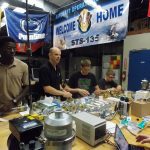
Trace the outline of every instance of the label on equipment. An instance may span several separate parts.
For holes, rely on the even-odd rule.
[[[24,129],[32,127],[36,125],[37,125],[37,123],[32,121],[33,122],[28,122],[23,124],[22,126]]]
[[[57,136],[57,137],[61,136],[65,136],[67,134],[67,130],[65,129],[61,130],[47,129],[47,135],[53,136]]]

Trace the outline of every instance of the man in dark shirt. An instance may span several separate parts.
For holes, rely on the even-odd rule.
[[[114,73],[113,70],[109,69],[111,70],[107,70],[106,74],[104,79],[102,79],[99,81],[99,85],[100,89],[105,90],[109,89],[114,90],[120,91],[121,89],[121,85],[117,85],[117,83],[113,81],[114,77]]]
[[[42,87],[46,96],[61,96],[65,98],[71,98],[72,96],[72,94],[71,93],[64,90],[61,85],[62,81],[60,69],[58,65],[58,64],[60,61],[61,56],[61,52],[60,49],[56,48],[57,47],[52,47],[49,52],[49,61],[40,68],[39,76],[39,80],[40,84]]]
[[[75,73],[70,77],[69,82],[66,88],[66,90],[72,93],[74,93],[74,96],[75,98],[83,96],[87,96],[93,93],[96,95],[99,95],[100,91],[99,86],[98,87],[97,82],[94,74],[90,73],[91,63],[92,62],[88,59],[83,59],[85,60],[81,60],[81,69],[80,71]]]

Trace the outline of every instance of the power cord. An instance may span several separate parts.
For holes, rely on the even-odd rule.
[[[115,136],[107,130],[106,131],[106,136],[107,136],[105,140],[103,141],[106,143],[117,148],[119,147],[114,143],[110,141],[110,138]]]
[[[116,111],[112,114],[108,115],[105,119],[108,121],[110,121],[114,119],[118,111]]]

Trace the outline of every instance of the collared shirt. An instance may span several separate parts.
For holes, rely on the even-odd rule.
[[[12,64],[9,66],[0,65],[0,108],[10,106],[12,104],[12,100],[16,98],[22,91],[22,87],[26,85],[28,85],[28,65],[23,62],[15,58],[13,64]]]
[[[48,62],[45,64],[40,68],[39,79],[40,84],[42,87],[47,86],[51,86],[56,89],[59,90],[60,90],[60,85],[62,82],[61,74],[60,69],[57,65],[55,70],[55,68],[54,68],[50,62]],[[48,96],[53,96],[55,95],[48,94],[50,93],[45,93],[47,97]]]

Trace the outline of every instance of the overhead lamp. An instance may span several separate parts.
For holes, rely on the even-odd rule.
[[[44,1],[42,0],[28,0],[28,4],[32,6],[35,6],[40,8],[44,8]],[[26,3],[26,0],[22,0],[23,3]]]
[[[3,3],[2,3],[1,7],[2,11],[9,6],[9,4],[5,2]]]
[[[84,0],[85,3],[90,6],[94,8],[96,8],[97,4],[95,1],[91,0]]]
[[[16,7],[13,11],[21,13],[25,13],[27,11],[25,9],[18,7]]]
[[[107,11],[100,6],[101,5],[97,5],[97,3],[93,0],[84,0],[85,3],[90,6],[94,8],[99,11],[101,11],[105,13]]]

